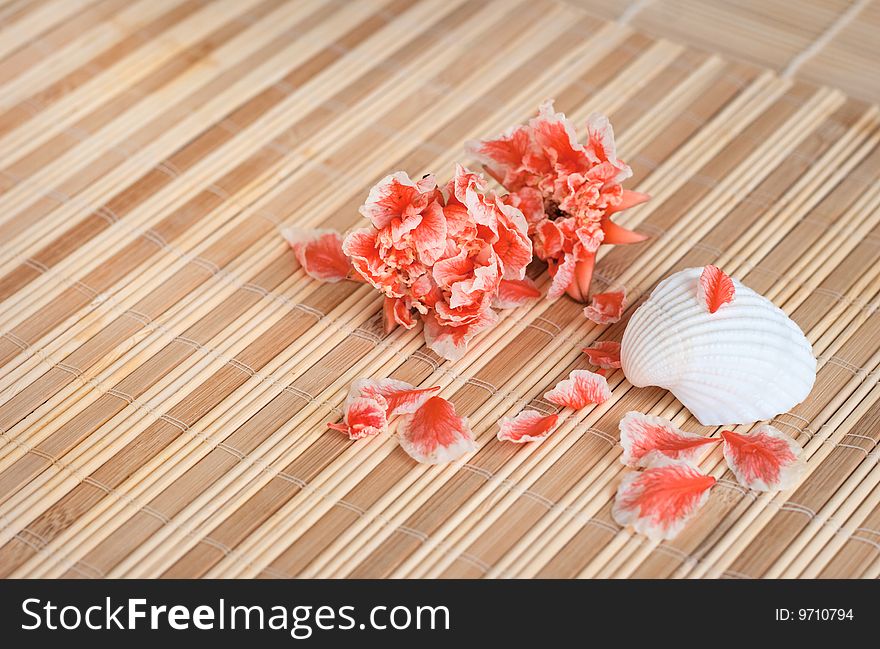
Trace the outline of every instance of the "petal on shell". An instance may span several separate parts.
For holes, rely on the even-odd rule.
[[[406,382],[392,378],[376,379],[362,378],[353,382],[350,388],[349,399],[365,398],[372,399],[380,403],[384,401],[388,417],[414,412],[441,389],[439,385],[426,388],[418,388]]]
[[[343,251],[343,240],[341,235],[337,232],[329,230],[310,230],[290,227],[282,229],[282,234],[292,248],[297,259],[305,272],[310,276],[321,281],[335,283],[347,278],[352,269],[351,261]]]
[[[646,466],[652,458],[648,457],[653,453],[657,452],[669,458],[694,463],[699,457],[705,446],[720,442],[720,438],[710,438],[700,435],[682,431],[665,418],[629,411],[619,423],[621,444],[623,448],[622,463],[632,467]]]
[[[748,488],[760,491],[769,491],[784,490],[794,487],[800,479],[805,469],[805,464],[799,458],[803,449],[794,439],[770,425],[764,424],[749,433],[740,434],[725,430],[721,434],[724,441],[723,452],[728,465],[740,483]]]
[[[569,378],[559,382],[553,389],[544,394],[544,399],[552,403],[577,410],[591,404],[601,404],[612,395],[605,376],[586,370],[575,370],[570,373]]]
[[[534,281],[527,277],[520,280],[501,280],[493,303],[493,307],[501,309],[508,309],[515,308],[529,304],[540,298],[541,293]]]
[[[592,297],[590,306],[584,308],[584,315],[590,320],[598,324],[609,324],[619,321],[623,313],[626,303],[624,290],[595,294]]]
[[[545,415],[533,410],[524,410],[512,418],[502,418],[500,422],[500,429],[496,437],[502,441],[510,441],[516,443],[521,443],[544,440],[556,426],[558,421],[558,414]]]
[[[681,531],[689,519],[706,503],[711,487],[717,482],[714,477],[705,475],[689,464],[679,461],[671,461],[666,464],[652,467],[640,472],[629,472],[623,478],[618,488],[612,511],[613,519],[622,526],[632,525],[636,532],[643,534],[654,540],[672,539]]]
[[[401,446],[409,455],[421,463],[434,464],[454,461],[476,449],[474,438],[466,419],[457,415],[453,404],[443,398],[435,396],[430,398],[414,413],[402,416],[398,428],[398,435]]]
[[[598,341],[589,347],[583,349],[583,351],[589,358],[592,364],[605,369],[619,369],[621,366],[620,353],[621,343],[613,341]]]
[[[735,287],[730,277],[714,265],[708,265],[703,268],[699,281],[698,294],[700,301],[704,301],[709,313],[714,313],[725,304],[733,301],[735,293]]]
[[[385,404],[376,399],[365,397],[357,397],[346,402],[344,410],[344,422],[346,429],[337,424],[328,424],[329,427],[347,432],[350,438],[355,440],[385,432],[387,428],[387,418]]]

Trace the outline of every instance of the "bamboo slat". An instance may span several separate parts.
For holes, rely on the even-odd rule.
[[[878,577],[880,565],[880,111],[871,28],[878,16],[876,1],[815,0],[796,13],[784,2],[607,2],[596,0],[382,0],[71,2],[44,1],[0,6],[0,574],[9,577]],[[596,286],[625,286],[631,303],[620,324],[596,326],[567,298],[510,311],[457,362],[444,361],[425,348],[420,328],[383,333],[378,293],[359,283],[321,284],[305,276],[278,231],[281,226],[359,228],[358,206],[375,180],[396,168],[448,177],[467,139],[491,135],[528,118],[547,96],[580,126],[594,110],[610,115],[622,157],[635,169],[631,184],[653,200],[618,219],[652,237],[641,245],[601,249]],[[761,495],[738,486],[716,448],[700,461],[720,481],[700,515],[673,541],[654,543],[614,524],[609,509],[622,472],[616,424],[628,409],[661,415],[686,428],[715,436],[663,389],[634,389],[618,371],[608,376],[613,398],[601,406],[572,413],[542,400],[542,394],[573,369],[589,367],[579,349],[594,340],[620,340],[627,317],[669,272],[716,263],[777,303],[804,329],[818,358],[818,384],[806,402],[772,420],[804,445],[808,476],[791,492]],[[390,435],[353,442],[324,426],[337,418],[350,382],[360,376],[391,376],[420,385],[436,385],[470,421],[480,449],[449,466],[416,465]],[[496,440],[497,421],[526,407],[560,414],[560,428],[541,444],[514,445]],[[533,269],[534,280],[546,290],[547,273]]]

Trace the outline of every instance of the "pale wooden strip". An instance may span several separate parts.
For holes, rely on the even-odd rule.
[[[0,228],[15,256],[5,256],[0,272],[9,272],[45,246],[45,241],[67,223],[72,215],[81,216],[96,209],[129,181],[154,168],[203,131],[205,124],[215,124],[231,112],[246,97],[263,91],[281,76],[282,62],[295,60],[293,46],[276,54],[269,60],[211,97],[210,101],[195,102],[194,98],[204,95],[204,89],[215,89],[218,80],[256,52],[262,44],[262,39],[280,35],[319,7],[317,3],[300,2],[282,5],[282,10],[274,12],[232,38],[211,53],[210,62],[199,60],[173,80],[76,146],[59,155],[55,161],[28,178],[16,207],[18,213]],[[52,211],[48,218],[39,218],[33,207],[47,194],[47,187],[49,193],[60,197],[62,208]],[[100,163],[103,157],[122,160],[100,177],[99,182],[90,182],[96,176],[90,168]],[[164,119],[186,115],[171,126]],[[169,173],[175,173],[168,162]]]
[[[217,0],[205,4],[204,8],[168,29],[162,36],[146,44],[130,56],[107,69],[100,75],[80,86],[57,103],[40,112],[19,128],[0,137],[0,159],[3,167],[31,151],[87,112],[123,90],[185,49],[187,43],[211,32],[234,15],[243,13],[259,0],[243,0],[239,2],[231,2],[227,0]]]
[[[67,75],[156,17],[169,7],[157,2],[142,1],[128,5],[119,2],[119,12],[104,16],[89,29],[62,47],[48,43],[43,39],[33,42],[32,47],[44,54],[40,62],[23,69],[19,66],[14,66],[21,72],[13,77],[11,73],[0,75],[0,86],[2,93],[0,100],[0,110],[6,110],[35,93]],[[0,63],[4,72],[11,60]],[[106,11],[100,3],[96,8]]]
[[[0,32],[0,58],[6,57],[13,51],[34,38],[38,38],[40,34],[74,14],[78,12],[87,4],[87,0],[52,0],[41,5],[25,14],[19,19],[7,25]]]

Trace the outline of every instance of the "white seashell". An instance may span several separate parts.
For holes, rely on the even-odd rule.
[[[698,286],[702,268],[691,268],[673,274],[657,286],[647,301],[638,308],[627,325],[621,345],[621,367],[628,380],[636,387],[657,386],[670,390],[703,425],[743,424],[769,419],[792,408],[807,397],[815,383],[816,363],[811,346],[798,326],[780,309],[767,299],[735,280],[735,297],[712,315],[698,296]]]

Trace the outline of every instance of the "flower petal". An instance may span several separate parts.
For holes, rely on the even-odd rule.
[[[453,405],[442,397],[430,397],[416,412],[402,416],[398,428],[398,435],[401,446],[410,456],[422,463],[434,464],[453,461],[470,452],[476,450],[473,434],[469,427],[466,419],[457,415]]]
[[[454,361],[459,359],[464,355],[469,341],[481,331],[494,324],[497,320],[497,316],[490,308],[479,314],[477,318],[469,323],[460,325],[442,324],[433,316],[425,318],[423,331],[426,344],[430,349],[445,359]]]
[[[669,458],[693,463],[698,459],[703,446],[720,442],[720,438],[710,438],[700,435],[681,431],[665,418],[629,411],[619,423],[621,444],[623,448],[622,463],[632,467],[646,466],[649,460],[648,455],[657,452]]]
[[[386,332],[391,333],[398,325],[402,325],[407,329],[412,329],[415,325],[415,320],[413,317],[412,311],[408,308],[405,299],[386,297],[383,306],[383,318]]]
[[[636,243],[646,240],[649,236],[633,231],[629,230],[617,224],[609,218],[605,217],[601,221],[604,238],[602,243],[610,245],[622,245]]]
[[[700,301],[705,301],[709,313],[715,313],[723,305],[730,302],[734,299],[735,287],[730,277],[714,265],[706,265],[703,270],[700,277],[699,282],[698,294]]]
[[[501,309],[507,309],[516,308],[528,304],[541,296],[541,292],[535,284],[529,277],[519,280],[501,280],[498,290],[493,303],[493,307]]]
[[[547,415],[531,410],[524,410],[513,418],[502,418],[500,422],[500,429],[497,435],[498,440],[519,443],[542,440],[547,437],[558,422],[558,414]]]
[[[621,367],[620,352],[621,344],[613,341],[597,341],[591,346],[583,349],[583,351],[589,358],[591,363],[605,369],[618,369]]]
[[[582,408],[589,404],[601,404],[611,396],[611,391],[604,376],[585,370],[575,370],[570,373],[569,378],[559,382],[553,389],[544,394],[544,399],[555,404],[576,409]]]
[[[762,491],[785,490],[795,486],[805,470],[805,465],[799,458],[802,448],[794,439],[770,425],[764,424],[748,434],[740,434],[725,430],[720,434],[724,440],[723,453],[731,470],[741,484],[751,489]]]
[[[589,292],[595,264],[595,253],[587,253],[584,258],[579,259],[576,264],[574,269],[573,278],[565,292],[575,300],[582,303],[586,302]],[[575,244],[575,250],[579,248],[579,244]]]
[[[338,424],[328,424],[330,428],[347,432],[350,438],[354,440],[385,432],[387,428],[387,418],[385,404],[375,399],[364,397],[357,397],[346,401],[344,419],[345,429]]]
[[[716,481],[714,477],[705,475],[687,463],[678,461],[671,461],[667,464],[655,466],[641,472],[631,472],[625,475],[618,488],[612,511],[613,519],[622,526],[632,525],[636,531],[654,540],[672,539],[679,533],[686,523],[708,499],[709,491]]]
[[[566,254],[561,264],[556,265],[552,262],[548,261],[549,267],[552,277],[552,281],[546,297],[547,299],[554,300],[565,294],[569,287],[574,282],[575,274],[575,269],[578,263],[574,255]]]
[[[342,248],[342,236],[337,232],[330,230],[311,230],[289,227],[282,229],[281,233],[291,246],[302,268],[309,276],[322,281],[334,283],[346,279],[352,269],[352,265]]]
[[[607,324],[614,323],[620,320],[626,304],[625,295],[625,290],[595,294],[593,294],[590,306],[584,308],[584,315],[590,320],[598,324]]]
[[[351,384],[346,405],[359,398],[368,398],[384,404],[388,417],[401,414],[414,412],[429,398],[442,388],[438,386],[423,388],[418,388],[406,382],[390,378],[378,379],[362,378],[355,381]]]
[[[589,116],[587,123],[587,150],[597,161],[610,163],[617,171],[614,177],[614,182],[621,182],[632,175],[632,171],[629,166],[617,158],[613,129],[607,117],[598,113],[594,113]]]
[[[420,211],[412,208],[417,205],[423,194],[433,189],[436,185],[433,176],[429,176],[416,183],[403,171],[399,171],[385,177],[372,187],[364,205],[359,208],[360,213],[369,219],[378,230],[390,226],[395,218],[402,221]]]
[[[418,252],[420,261],[427,266],[433,265],[443,253],[446,245],[447,225],[443,209],[439,202],[433,201],[422,211],[420,224],[412,230],[412,240]]]

